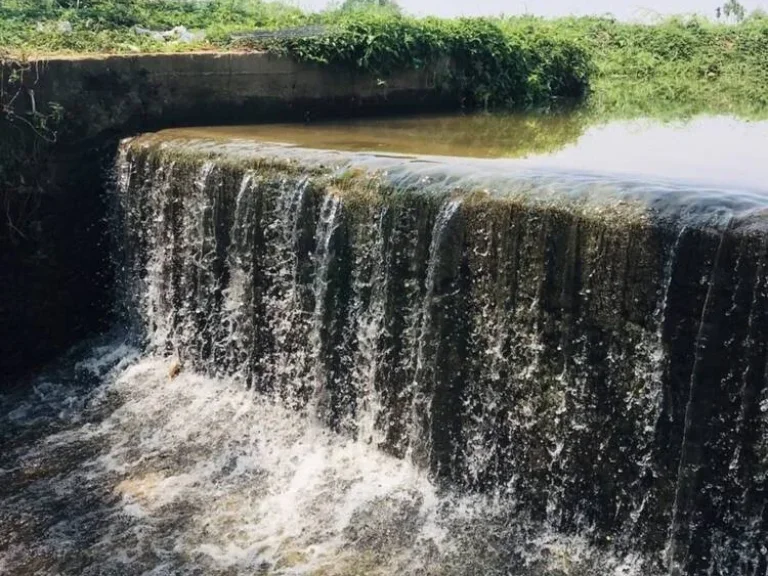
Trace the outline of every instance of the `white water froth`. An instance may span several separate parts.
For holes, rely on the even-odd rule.
[[[545,574],[557,569],[566,573],[629,574],[635,572],[632,559],[620,560],[601,555],[582,538],[561,536],[504,515],[504,502],[489,496],[458,496],[435,486],[424,472],[405,460],[390,457],[369,444],[335,434],[300,412],[291,410],[270,397],[250,392],[233,380],[216,379],[184,371],[174,379],[169,376],[169,360],[143,354],[121,342],[94,347],[85,358],[70,361],[66,369],[41,378],[36,386],[24,396],[0,396],[0,429],[9,447],[0,461],[0,518],[0,574]]]

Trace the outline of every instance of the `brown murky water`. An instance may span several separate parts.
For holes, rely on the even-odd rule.
[[[272,124],[241,126],[226,126],[169,130],[162,133],[188,137],[201,137],[221,139],[241,139],[290,144],[309,148],[423,155],[460,156],[483,158],[514,158],[533,154],[544,154],[556,151],[569,143],[576,142],[586,129],[587,119],[576,115],[516,115],[500,116],[483,114],[473,115],[422,116],[350,120],[307,124]]]
[[[428,116],[355,120],[306,124],[277,124],[174,129],[161,132],[162,137],[258,141],[318,149],[394,154],[480,158],[511,159],[530,167],[632,174],[640,176],[704,180],[711,184],[768,188],[768,122],[748,122],[730,117],[701,117],[686,121],[662,122],[649,119],[600,123],[583,114],[557,115],[481,115]]]

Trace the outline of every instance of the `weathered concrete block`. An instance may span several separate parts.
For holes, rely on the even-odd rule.
[[[280,119],[303,120],[324,116],[381,113],[388,111],[429,110],[452,104],[441,90],[449,65],[444,61],[417,71],[405,71],[383,79],[325,66],[300,64],[283,57],[262,53],[198,53],[60,57],[31,62],[22,76],[20,96],[15,100],[17,112],[22,115],[34,110],[46,114],[55,103],[64,113],[55,144],[50,145],[31,139],[14,141],[19,126],[0,126],[5,145],[30,147],[29,161],[13,168],[19,173],[8,175],[0,192],[10,215],[35,205],[35,213],[19,221],[2,220],[0,236],[0,375],[12,375],[38,366],[58,350],[108,322],[110,273],[104,227],[106,205],[103,193],[108,174],[105,168],[112,160],[119,137],[158,127],[273,121]],[[7,83],[10,70],[4,70],[0,77]]]

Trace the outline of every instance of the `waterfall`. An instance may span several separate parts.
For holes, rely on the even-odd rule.
[[[339,219],[341,212],[341,199],[329,194],[323,200],[316,232],[316,244],[313,286],[314,308],[312,315],[312,327],[309,341],[314,369],[310,374],[310,386],[314,385],[317,389],[316,395],[317,404],[316,411],[326,412],[325,421],[331,418],[333,401],[329,396],[333,393],[332,382],[334,378],[334,367],[326,365],[325,359],[332,353],[328,348],[330,339],[324,328],[330,323],[327,319],[334,311],[335,299],[328,289],[331,282],[331,269],[335,262],[336,255],[331,242],[339,226]]]
[[[360,247],[355,259],[353,284],[355,305],[349,334],[357,343],[357,348],[350,360],[352,368],[352,380],[355,384],[355,406],[358,407],[355,426],[359,438],[365,442],[377,446],[384,444],[386,439],[378,422],[388,417],[383,407],[380,393],[376,386],[377,373],[381,360],[379,345],[385,318],[384,296],[389,282],[389,275],[391,270],[390,261],[387,257],[385,237],[385,224],[387,216],[387,208],[374,215],[367,236],[361,238]]]
[[[409,450],[409,457],[428,467],[433,461],[434,438],[433,431],[436,423],[434,419],[435,399],[441,374],[436,371],[442,359],[438,356],[442,337],[440,324],[442,319],[437,315],[442,307],[438,304],[439,300],[450,296],[443,287],[447,277],[455,273],[450,251],[446,247],[460,242],[460,238],[451,237],[451,233],[456,233],[457,229],[451,225],[458,213],[461,205],[460,201],[450,200],[442,206],[436,218],[431,237],[428,265],[425,282],[425,294],[421,305],[418,338],[415,348],[414,374],[409,395],[411,399]],[[455,439],[449,437],[448,444]],[[457,389],[456,398],[461,393]]]
[[[127,142],[118,158],[123,309],[138,311],[130,320],[156,350],[175,355],[197,371],[236,379],[277,404],[302,412],[338,433],[415,464],[446,490],[491,496],[504,514],[494,521],[530,523],[616,551],[641,555],[648,574],[660,568],[686,573],[764,573],[767,557],[765,430],[768,283],[765,229],[748,216],[657,210],[636,189],[612,200],[552,195],[551,185],[509,177],[490,192],[463,189],[450,183],[429,188],[375,171],[348,174],[327,166],[292,164],[275,157],[252,161]]]

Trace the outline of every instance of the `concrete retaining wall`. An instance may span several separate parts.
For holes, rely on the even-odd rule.
[[[35,61],[22,77],[22,89],[14,104],[20,116],[33,110],[48,114],[54,102],[64,113],[56,144],[42,146],[20,122],[10,126],[0,118],[0,138],[19,140],[18,148],[29,148],[31,160],[16,185],[6,185],[0,177],[0,196],[8,214],[24,213],[24,219],[1,219],[0,230],[0,387],[16,380],[16,376],[34,368],[82,337],[108,325],[111,300],[104,185],[120,138],[138,132],[172,126],[288,120],[304,121],[327,117],[435,110],[457,104],[444,89],[449,69],[447,62],[416,71],[406,71],[383,78],[325,66],[296,63],[286,58],[262,53],[202,53],[59,58]],[[11,70],[7,66],[1,77],[7,83]],[[0,150],[0,164],[11,162]]]
[[[446,62],[420,70],[409,70],[384,78],[327,66],[297,63],[287,58],[265,53],[199,53],[195,54],[159,54],[63,59],[59,58],[37,63],[35,67],[40,76],[28,74],[26,81],[39,103],[56,102],[64,108],[67,118],[67,134],[91,137],[110,129],[122,132],[180,124],[207,125],[215,123],[242,123],[278,119],[309,120],[325,116],[381,113],[407,109],[423,110],[448,105],[448,94],[443,90],[449,69]],[[31,97],[23,105],[31,107]]]

